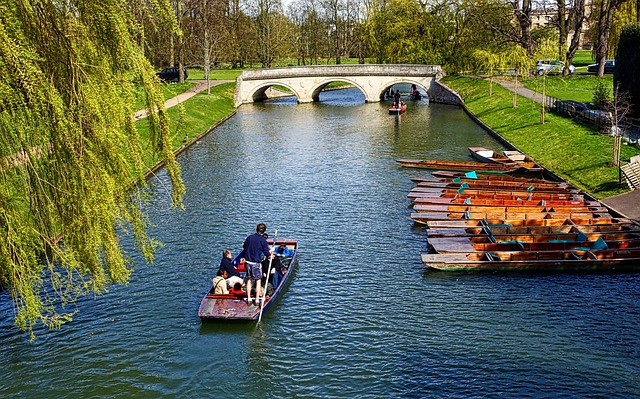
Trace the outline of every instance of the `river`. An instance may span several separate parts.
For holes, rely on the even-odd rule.
[[[500,147],[457,106],[409,102],[406,115],[388,116],[387,103],[366,104],[359,90],[323,91],[320,104],[297,104],[291,98],[240,107],[237,114],[179,156],[187,191],[184,211],[173,211],[163,171],[151,182],[152,200],[148,208],[152,236],[162,242],[153,265],[145,264],[125,236],[123,243],[137,265],[129,285],[112,287],[104,297],[80,299],[74,320],[57,331],[37,329],[35,341],[13,328],[11,309],[3,292],[1,314],[0,398],[565,398],[640,398],[640,285],[636,274],[607,275],[446,273],[423,270],[419,254],[427,249],[425,232],[411,223],[408,193],[413,185],[410,179],[426,172],[396,166],[395,158],[430,158],[468,160],[467,146]],[[300,242],[298,265],[289,288],[259,324],[200,322],[197,307],[218,267],[223,249],[237,250],[259,222],[266,223],[271,236],[295,238]]]

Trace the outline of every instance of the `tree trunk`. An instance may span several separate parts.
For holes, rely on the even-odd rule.
[[[604,76],[604,68],[607,57],[608,49],[608,43],[611,32],[612,23],[615,11],[621,4],[628,0],[602,0],[599,12],[598,25],[598,36],[595,43],[596,57],[596,61],[599,65],[597,74],[598,78]]]
[[[579,47],[580,43],[580,38],[585,18],[585,0],[576,0],[573,8],[570,13],[569,19],[572,26],[573,24],[574,34],[572,38],[568,49],[566,55],[567,66],[572,64],[575,54]]]
[[[515,9],[515,15],[518,21],[521,31],[521,35],[520,40],[523,47],[527,52],[528,55],[532,56],[534,51],[534,42],[531,36],[531,27],[532,23],[531,19],[532,5],[532,0],[522,0],[522,9]]]

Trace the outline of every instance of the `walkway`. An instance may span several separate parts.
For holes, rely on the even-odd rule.
[[[165,101],[164,105],[166,109],[167,109],[185,101],[199,93],[207,89],[207,80],[197,80],[193,81],[189,81],[195,83],[195,86],[194,86],[185,92],[175,97],[169,99]],[[147,117],[147,109],[142,109],[144,110],[137,111],[134,115],[135,120],[138,120]],[[233,80],[209,80],[210,87],[212,87],[225,83],[233,82]]]
[[[629,192],[615,196],[603,199],[602,202],[619,213],[640,223],[640,190],[634,190]],[[542,94],[526,88],[519,84],[517,85],[517,94],[530,99],[538,103],[542,103]],[[513,92],[513,82],[498,79],[496,82],[506,89]]]

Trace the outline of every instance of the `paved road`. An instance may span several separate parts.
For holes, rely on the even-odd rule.
[[[207,89],[207,80],[197,80],[195,81],[189,81],[195,83],[195,86],[194,86],[185,92],[175,97],[166,100],[164,104],[165,108],[169,108],[183,102],[201,92]],[[147,117],[147,110],[140,110],[134,114],[135,121]],[[224,83],[233,82],[232,80],[213,80],[209,82],[211,87],[213,87]]]
[[[633,219],[638,222],[640,222],[640,190],[632,190],[634,191],[603,199],[603,203],[629,218]],[[541,104],[542,100],[542,94],[526,88],[518,84],[517,93],[522,96],[530,99]],[[499,79],[496,81],[507,90],[514,91],[513,82]]]

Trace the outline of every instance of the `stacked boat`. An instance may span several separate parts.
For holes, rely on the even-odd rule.
[[[422,263],[435,270],[473,270],[496,271],[518,270],[535,271],[624,271],[640,269],[640,226],[628,219],[622,217],[601,203],[565,182],[534,178],[479,173],[475,172],[433,171],[429,176],[412,179],[416,184],[408,196],[413,202],[412,221],[428,227],[427,234],[430,253],[422,254]]]

